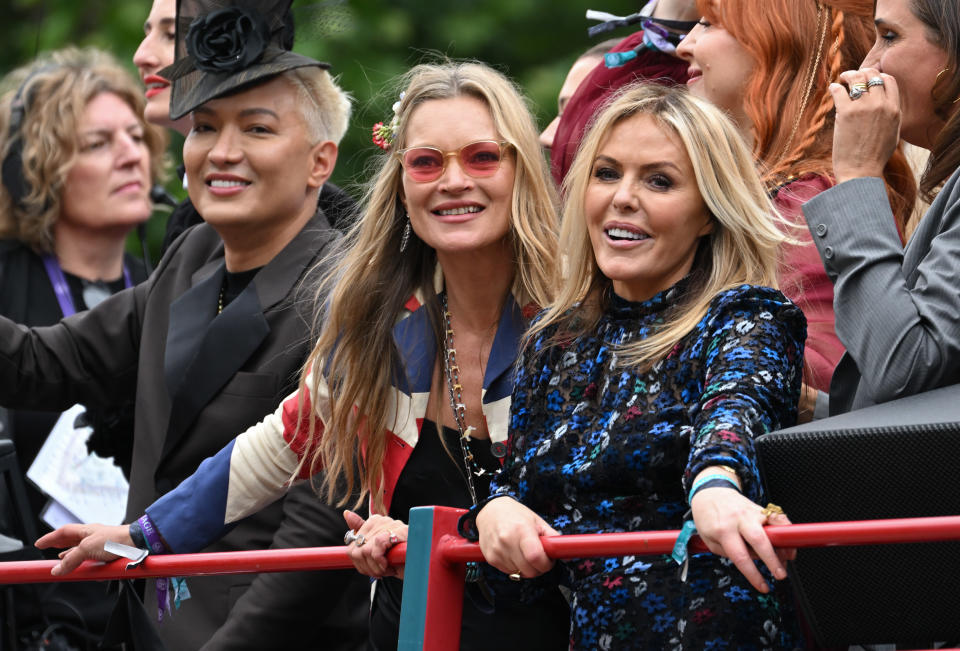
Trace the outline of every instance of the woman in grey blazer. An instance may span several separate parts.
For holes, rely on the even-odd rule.
[[[802,208],[828,274],[834,283],[836,324],[839,337],[848,350],[832,377],[828,409],[819,404],[818,415],[836,414],[960,382],[960,170],[960,116],[960,74],[960,17],[954,0],[876,0],[876,42],[859,70],[842,73],[843,83],[830,85],[836,108],[833,162],[838,185],[807,202]],[[881,177],[885,165],[897,146],[898,137],[932,152],[920,183],[921,194],[933,203],[906,246],[901,244]]]

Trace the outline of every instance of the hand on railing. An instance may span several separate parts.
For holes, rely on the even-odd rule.
[[[111,561],[120,557],[104,550],[104,543],[108,541],[116,542],[129,546],[134,544],[130,537],[128,525],[109,526],[98,524],[69,524],[43,536],[36,541],[35,546],[40,549],[53,548],[69,548],[59,554],[60,563],[52,568],[51,575],[61,576],[69,573],[78,567],[84,560]]]
[[[510,497],[499,497],[488,502],[477,515],[476,522],[481,550],[488,563],[513,578],[518,574],[522,577],[531,578],[549,571],[556,562],[548,557],[540,540],[540,536],[559,534],[532,510]]]
[[[728,557],[757,590],[763,593],[769,592],[769,587],[754,563],[752,553],[766,564],[774,577],[779,580],[785,579],[787,575],[784,562],[796,557],[796,549],[774,549],[764,530],[764,525],[787,525],[791,523],[784,513],[764,509],[735,490],[719,487],[700,490],[694,495],[691,505],[693,519],[700,537],[712,553]]]
[[[380,515],[373,515],[366,520],[354,512],[346,510],[343,515],[350,530],[345,537],[345,541],[348,545],[348,554],[357,570],[361,573],[375,578],[388,577],[397,577],[402,579],[404,567],[392,565],[387,558],[387,553],[394,545],[407,541],[408,529],[407,525],[401,521]]]

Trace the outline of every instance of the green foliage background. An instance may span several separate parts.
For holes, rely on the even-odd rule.
[[[353,121],[344,141],[333,181],[357,194],[358,186],[365,181],[365,164],[375,149],[369,138],[373,123],[387,118],[395,96],[390,80],[427,56],[437,53],[456,58],[475,58],[493,65],[513,78],[526,91],[538,121],[543,127],[555,115],[556,95],[568,68],[578,54],[600,39],[588,39],[585,9],[598,9],[621,15],[638,10],[641,0],[502,0],[447,0],[440,2],[417,0],[346,0],[339,4],[295,2],[298,33],[295,50],[331,63],[342,84],[356,99]],[[136,71],[130,60],[142,36],[142,26],[150,7],[150,0],[6,0],[10,5],[0,26],[0,74],[28,61],[38,52],[71,44],[96,46],[110,51]],[[152,220],[150,240],[154,242],[163,228],[163,220]],[[172,157],[179,162],[180,138],[171,141]],[[170,190],[179,197],[185,193],[173,183]],[[625,36],[629,31],[621,30],[611,36]]]

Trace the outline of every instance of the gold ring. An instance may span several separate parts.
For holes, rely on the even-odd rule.
[[[857,82],[850,86],[849,96],[851,100],[856,100],[862,97],[865,93],[869,91],[867,83],[863,82]]]
[[[783,509],[779,506],[773,503],[768,503],[766,507],[762,509],[761,514],[768,518],[774,515],[783,515],[784,513]]]
[[[519,581],[523,578],[519,572],[515,572],[508,575],[511,581]]]

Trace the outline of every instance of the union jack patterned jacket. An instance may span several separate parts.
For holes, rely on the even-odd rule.
[[[199,551],[228,532],[235,524],[283,495],[302,457],[313,453],[306,441],[310,421],[299,417],[302,400],[304,411],[320,421],[316,423],[321,433],[328,394],[326,384],[321,380],[316,396],[300,390],[286,398],[275,412],[237,437],[214,456],[203,461],[197,471],[147,509],[147,514],[174,554]],[[386,432],[388,442],[383,471],[385,512],[389,511],[392,496],[399,477],[417,442],[425,416],[437,350],[427,311],[416,298],[411,298],[392,333],[405,371],[406,387],[393,387],[389,421],[398,423],[396,430]],[[533,306],[520,307],[510,294],[503,309],[487,364],[482,388],[482,408],[493,447],[506,444],[514,370],[521,338],[533,310]],[[308,463],[297,479],[308,479]]]

